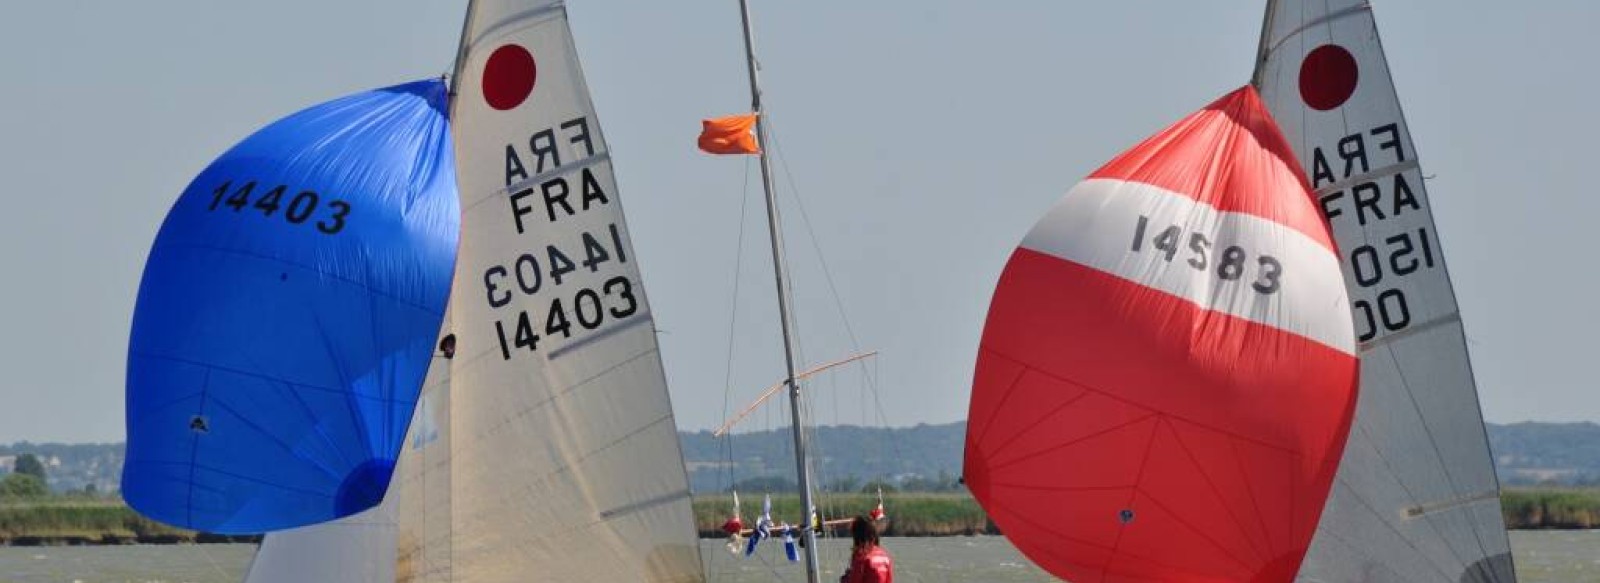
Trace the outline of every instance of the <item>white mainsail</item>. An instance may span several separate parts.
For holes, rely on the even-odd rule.
[[[322,581],[348,581],[361,582],[394,581],[396,561],[395,510],[392,498],[366,511],[332,522],[273,533],[264,538],[243,580],[247,583]]]
[[[406,449],[397,466],[396,482],[385,501],[386,505],[392,504],[396,526],[394,538],[388,541],[395,549],[393,577],[370,579],[374,581],[396,581],[402,583],[444,583],[452,581],[452,456],[451,387],[448,361],[437,360],[439,382],[426,385],[407,439]],[[445,326],[450,351],[454,351],[451,321],[447,314]]]
[[[1424,182],[1376,30],[1370,4],[1364,0],[1269,0],[1254,82],[1304,167],[1340,249],[1362,353],[1362,379],[1357,414],[1331,495],[1299,577],[1301,581],[1511,582],[1515,580],[1492,464],[1456,299],[1448,275]]]
[[[607,147],[584,82],[562,1],[479,0],[469,14],[452,112],[462,213],[462,235],[451,312],[459,347],[452,364],[451,575],[458,581],[699,581],[704,580],[685,470],[650,311],[623,216]]]
[[[426,392],[395,482],[379,509],[342,521],[267,537],[246,581],[631,581],[683,583],[704,581],[685,470],[649,308],[625,225],[607,148],[584,81],[561,0],[475,0],[468,10],[451,109],[462,214],[462,234],[447,326],[457,341],[443,389]]]
[[[309,581],[380,582],[403,581],[449,581],[449,363],[437,352],[427,375],[389,491],[381,504],[364,512],[331,522],[266,535],[246,574],[244,583],[295,583]],[[448,315],[442,329],[450,330]]]

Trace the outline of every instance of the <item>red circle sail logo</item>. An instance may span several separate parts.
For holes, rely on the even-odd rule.
[[[1326,111],[1342,106],[1353,94],[1359,81],[1359,69],[1356,61],[1349,51],[1337,45],[1326,44],[1313,49],[1302,62],[1299,74],[1299,86],[1302,98],[1308,106],[1319,111]]]
[[[527,100],[534,88],[537,76],[537,65],[531,53],[524,47],[514,44],[508,44],[495,49],[486,63],[482,78],[482,91],[486,102],[494,109],[504,111],[518,107]]]

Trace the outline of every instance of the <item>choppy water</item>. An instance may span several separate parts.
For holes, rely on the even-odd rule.
[[[239,581],[254,552],[254,545],[171,545],[159,546],[77,547],[0,547],[0,583],[233,583]],[[987,582],[1048,582],[1054,580],[1031,565],[1002,537],[886,538],[885,545],[897,558],[896,580],[904,583]],[[1517,568],[1521,583],[1600,583],[1600,531],[1518,531],[1511,534]],[[801,580],[800,569],[783,561],[780,550],[769,547],[755,559],[735,559],[718,541],[704,541],[704,555],[713,581],[732,583],[766,583]],[[832,564],[842,554],[834,545],[823,546],[825,561]],[[836,580],[841,565],[828,564],[829,580]]]

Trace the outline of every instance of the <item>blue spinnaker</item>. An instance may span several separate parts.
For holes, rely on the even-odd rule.
[[[459,233],[459,212],[444,83],[432,79],[365,92],[311,107],[261,129],[219,157],[188,186],[165,219],[147,261],[133,319],[127,371],[127,457],[122,486],[124,498],[142,514],[170,524],[217,533],[257,533],[333,520],[377,505],[385,493],[439,335],[453,270]]]

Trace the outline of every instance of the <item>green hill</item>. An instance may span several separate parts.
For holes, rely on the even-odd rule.
[[[956,489],[955,481],[960,472],[965,422],[895,428],[873,428],[847,425],[816,428],[811,441],[818,474],[816,484],[831,490],[855,490],[867,482],[880,480],[903,489],[933,491]],[[1600,486],[1600,423],[1525,423],[1487,426],[1498,473],[1505,484],[1524,486]],[[680,433],[693,490],[698,493],[724,492],[735,482],[745,482],[744,490],[782,491],[793,488],[792,438],[786,428],[737,434],[730,438],[714,439],[708,430]],[[45,462],[51,488],[58,492],[80,491],[91,483],[102,493],[117,489],[124,451],[123,444],[19,443],[0,446],[0,475],[10,471],[15,455],[30,452]]]

